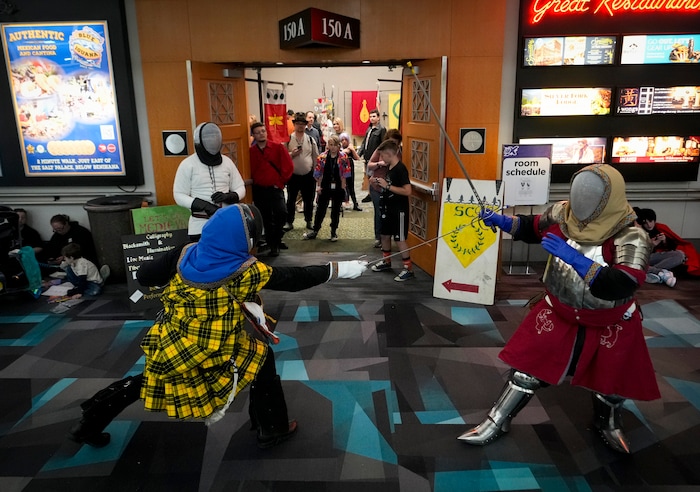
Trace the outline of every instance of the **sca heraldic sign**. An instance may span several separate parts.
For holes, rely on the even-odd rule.
[[[280,49],[291,49],[303,47],[316,47],[320,46],[350,48],[360,48],[360,20],[315,8],[309,8],[279,21],[279,27]]]
[[[505,206],[509,207],[519,205],[540,205],[547,204],[549,200],[549,189],[551,177],[551,166],[552,144],[534,144],[530,145],[518,144],[503,145],[502,179],[504,184],[504,194]]]

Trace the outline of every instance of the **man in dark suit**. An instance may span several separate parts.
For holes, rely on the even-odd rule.
[[[367,176],[367,166],[369,160],[376,149],[385,138],[386,130],[380,123],[380,112],[376,109],[372,109],[370,112],[370,124],[360,147],[357,153],[364,159],[365,165],[365,173]],[[363,204],[372,201],[369,192],[366,197],[362,199]]]

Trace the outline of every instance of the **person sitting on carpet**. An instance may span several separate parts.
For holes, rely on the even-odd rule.
[[[670,287],[674,287],[676,283],[676,277],[672,270],[685,265],[688,274],[700,277],[700,257],[692,244],[681,237],[664,224],[656,222],[657,215],[653,209],[634,207],[637,217],[637,221],[649,235],[654,247],[650,256],[648,273],[646,279],[646,283],[664,283]]]

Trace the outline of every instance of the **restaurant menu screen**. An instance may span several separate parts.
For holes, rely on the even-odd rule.
[[[107,25],[105,21],[61,23],[2,24],[2,41],[9,73],[16,123],[22,149],[25,175],[30,177],[43,176],[117,176],[125,174]]]
[[[608,36],[579,36],[575,37],[556,37],[526,38],[524,49],[524,66],[530,66],[592,65],[610,65],[614,63],[616,41],[616,37]]]
[[[573,137],[571,138],[521,138],[518,143],[527,144],[552,144],[552,153],[551,164],[596,164],[605,162],[607,139],[604,137]]]
[[[617,114],[633,114],[637,115],[668,114],[700,113],[700,86],[679,86],[675,87],[629,87],[618,89],[618,95]]]
[[[606,115],[610,113],[611,94],[612,88],[549,88],[545,89],[522,89],[521,116],[562,116],[585,115]]]
[[[700,34],[667,34],[665,35],[634,35],[624,36],[622,43],[621,64],[662,64],[685,63],[700,63]]]
[[[644,136],[642,137],[614,137],[612,147],[612,163],[648,163],[671,162],[700,162],[700,136],[683,137],[679,136]]]

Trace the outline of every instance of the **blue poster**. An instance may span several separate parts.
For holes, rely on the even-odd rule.
[[[682,63],[700,63],[700,34],[669,34],[667,35],[632,35],[624,36],[621,57],[621,64],[659,64]]]
[[[91,22],[12,24],[2,24],[2,40],[9,73],[18,132],[23,152],[25,176],[72,176],[125,175],[109,44],[106,21]]]

